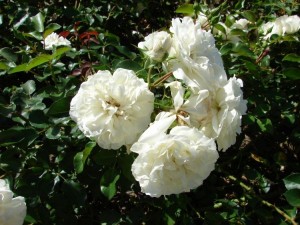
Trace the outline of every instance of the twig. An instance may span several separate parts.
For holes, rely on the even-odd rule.
[[[235,177],[231,175],[229,175],[228,178],[238,184],[247,191],[252,193],[252,195],[256,198],[263,204],[271,208],[281,215],[282,216],[289,222],[293,225],[298,225],[298,223],[293,220],[295,219],[292,218],[283,211],[271,203],[267,201],[256,195],[253,189],[247,185],[240,181]]]

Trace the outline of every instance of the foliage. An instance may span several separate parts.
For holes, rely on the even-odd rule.
[[[299,58],[299,33],[283,36],[273,35],[269,42],[262,39],[258,29],[262,24],[284,14],[295,15],[300,9],[296,0],[276,1],[228,1],[221,4],[216,1],[209,1],[205,4],[165,1],[106,1],[39,1],[0,0],[0,177],[9,180],[15,194],[25,197],[27,205],[25,224],[152,224],[294,224],[300,220],[297,211],[300,199],[299,174],[300,141],[299,94],[300,75]],[[97,70],[114,70],[121,67],[131,69],[147,81],[147,65],[143,65],[143,60],[136,48],[139,41],[149,33],[162,27],[167,27],[172,17],[186,15],[196,16],[200,12],[207,14],[211,26],[224,33],[224,29],[218,23],[233,24],[236,19],[245,18],[251,22],[247,33],[238,29],[230,31],[242,40],[236,43],[223,39],[221,35],[216,35],[216,43],[221,52],[228,77],[235,75],[244,81],[244,98],[248,100],[248,111],[243,120],[243,130],[235,145],[220,155],[216,168],[200,187],[189,193],[152,198],[141,193],[139,186],[131,174],[131,165],[135,156],[127,154],[125,148],[118,151],[102,149],[83,135],[69,116],[69,106],[82,81]],[[53,31],[66,36],[72,42],[72,47],[58,47],[52,51],[45,50],[41,41]],[[156,104],[169,109],[171,99],[163,98]],[[159,82],[160,71],[156,71],[150,82]],[[165,94],[157,91],[161,97]]]

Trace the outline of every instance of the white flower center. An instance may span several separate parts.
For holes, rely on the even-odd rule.
[[[109,99],[104,102],[103,102],[102,106],[105,111],[111,116],[116,115],[114,116],[120,117],[118,116],[123,116],[125,115],[125,111],[120,108],[122,108],[120,104],[121,103],[118,103],[115,99],[111,98],[109,98]]]

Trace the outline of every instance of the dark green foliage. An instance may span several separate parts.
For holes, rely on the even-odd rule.
[[[299,33],[282,37],[272,36],[272,43],[266,44],[259,39],[258,28],[262,23],[284,14],[293,15],[299,11],[299,2],[294,0],[278,1],[246,1],[203,1],[208,4],[187,4],[177,10],[178,13],[210,12],[208,16],[213,26],[221,21],[228,25],[238,18],[246,18],[252,22],[248,33],[234,29],[233,34],[240,36],[241,41],[235,44],[216,36],[216,43],[222,55],[228,76],[237,76],[244,81],[244,98],[248,100],[248,111],[243,120],[242,134],[238,136],[237,143],[219,157],[216,170],[205,180],[203,185],[189,193],[153,198],[141,193],[140,188],[131,173],[131,165],[135,156],[127,154],[125,147],[118,151],[102,149],[84,136],[69,116],[70,101],[77,91],[82,81],[97,70],[114,70],[119,67],[132,69],[142,78],[146,79],[147,73],[135,45],[154,30],[169,26],[172,17],[183,15],[175,13],[176,9],[187,1],[156,1],[112,0],[70,1],[0,0],[0,177],[9,181],[15,194],[25,197],[28,209],[25,224],[56,225],[75,224],[209,224],[293,224],[300,220],[296,210],[300,205],[299,175],[300,171],[300,105],[299,87],[300,83],[299,52]],[[54,51],[44,50],[41,40],[52,32],[68,32],[68,38],[75,48],[59,47]],[[170,107],[170,99],[162,99],[156,103],[164,108]],[[157,92],[155,96],[164,96],[164,93]],[[223,31],[222,26],[217,25],[216,29]]]

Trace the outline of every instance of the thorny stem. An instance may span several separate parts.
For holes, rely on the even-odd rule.
[[[150,87],[151,83],[150,85],[151,80],[151,76],[152,68],[151,66],[148,71],[147,78],[148,88],[150,88]]]
[[[253,196],[254,197],[258,199],[263,204],[271,208],[281,215],[282,216],[289,222],[293,225],[297,225],[299,224],[295,222],[293,218],[292,218],[283,211],[271,203],[263,199],[256,195],[252,188],[245,184],[241,181],[240,181],[235,177],[231,175],[229,175],[228,178],[238,184],[247,191],[249,191]]]
[[[256,64],[258,64],[267,54],[268,56],[269,51],[270,53],[270,48],[266,48],[259,56],[256,60]]]
[[[171,77],[171,76],[173,73],[174,72],[170,72],[166,74],[154,82],[151,86],[152,87],[156,87],[157,86],[166,80],[170,77]]]

